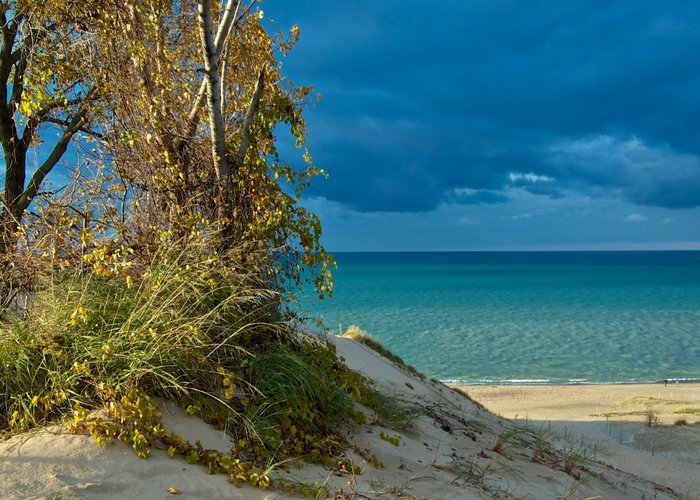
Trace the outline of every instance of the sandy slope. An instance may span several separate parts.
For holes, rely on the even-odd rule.
[[[390,498],[400,496],[423,498],[523,498],[546,499],[564,498],[569,492],[572,498],[585,498],[597,495],[607,499],[657,498],[689,498],[689,494],[674,484],[659,485],[649,480],[648,465],[636,455],[637,450],[617,446],[620,457],[606,455],[615,461],[616,469],[590,458],[580,461],[569,475],[564,470],[566,458],[587,454],[583,446],[575,446],[551,433],[536,432],[493,415],[444,385],[422,380],[383,358],[365,346],[350,340],[332,337],[332,341],[351,368],[361,371],[375,381],[377,389],[414,414],[409,428],[399,429],[383,426],[377,416],[366,408],[367,424],[346,426],[342,431],[352,445],[347,456],[365,471],[357,476],[337,475],[319,465],[276,470],[277,477],[326,484],[332,492],[342,488],[346,498]],[[169,487],[177,488],[183,498],[281,498],[275,491],[263,492],[246,487],[237,489],[220,476],[208,476],[202,468],[167,458],[162,450],[155,450],[149,460],[140,460],[119,443],[102,450],[84,436],[59,435],[44,431],[27,436],[20,436],[0,444],[0,498],[46,498],[57,494],[87,498],[165,498]],[[166,424],[191,441],[198,439],[206,446],[226,450],[232,445],[226,436],[173,408],[167,408]],[[535,453],[537,435],[551,444],[541,454]],[[365,448],[385,466],[377,468],[367,463]],[[381,433],[398,439],[397,446],[380,437]],[[499,452],[492,451],[500,436],[504,442]]]
[[[584,436],[584,442],[594,443],[598,451],[598,458],[621,469],[638,474],[679,491],[689,498],[700,498],[700,425],[693,425],[700,422],[700,383],[667,385],[659,384],[527,386],[468,386],[463,389],[494,413],[537,427],[545,427],[560,437],[566,432],[571,440]],[[649,427],[644,424],[645,413],[650,407],[662,425]],[[674,421],[684,418],[691,425],[673,426]]]

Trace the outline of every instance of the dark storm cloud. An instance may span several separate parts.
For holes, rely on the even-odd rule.
[[[694,2],[621,1],[615,3],[598,1],[562,2],[502,0],[447,1],[437,4],[413,1],[306,2],[264,4],[267,13],[281,30],[296,22],[302,29],[302,40],[284,67],[294,81],[313,83],[325,98],[308,113],[311,149],[317,163],[331,173],[329,181],[313,183],[310,194],[322,196],[361,211],[429,211],[443,201],[491,203],[506,186],[516,186],[539,195],[558,198],[568,189],[597,196],[619,196],[636,204],[680,208],[700,206],[700,146],[697,118],[700,114],[700,65],[695,63],[700,49],[700,5]],[[529,181],[523,174],[548,177],[549,181]],[[467,200],[452,195],[460,190],[473,196]],[[481,198],[472,193],[492,193]]]
[[[622,142],[609,136],[599,136],[591,138],[563,142],[550,147],[549,163],[558,166],[560,172],[564,173],[561,183],[584,192],[604,189],[615,190],[620,193],[624,199],[640,205],[656,206],[677,209],[699,206],[700,180],[700,160],[697,155],[676,153],[667,147],[651,148],[636,137]]]

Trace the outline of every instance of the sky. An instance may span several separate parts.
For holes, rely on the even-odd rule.
[[[301,28],[301,41],[283,63],[283,73],[298,84],[311,84],[324,97],[306,112],[310,152],[316,164],[330,174],[327,180],[317,178],[307,192],[303,203],[320,216],[324,230],[323,242],[330,251],[591,250],[638,249],[700,249],[700,3],[690,1],[446,0],[435,3],[411,0],[269,0],[261,5],[269,29],[286,31],[295,23]],[[302,164],[289,141],[279,138],[284,156]]]

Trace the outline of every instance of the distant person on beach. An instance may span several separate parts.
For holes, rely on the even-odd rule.
[[[665,378],[664,383],[665,387],[667,387],[667,382],[668,382]]]

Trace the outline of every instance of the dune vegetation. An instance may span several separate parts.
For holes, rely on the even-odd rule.
[[[299,28],[270,36],[262,24],[263,14],[256,2],[82,1],[75,2],[14,0],[1,3],[0,98],[0,138],[5,154],[4,190],[0,220],[1,321],[0,326],[0,438],[58,423],[75,432],[89,432],[101,446],[118,439],[146,458],[156,441],[167,445],[169,454],[229,475],[232,480],[267,487],[269,464],[294,458],[330,465],[347,444],[335,431],[346,418],[361,418],[352,401],[380,404],[364,377],[347,369],[330,344],[297,334],[298,314],[291,305],[302,282],[309,279],[321,297],[331,293],[333,261],[320,243],[321,228],[318,218],[298,204],[304,189],[322,170],[315,166],[306,148],[303,109],[315,99],[310,86],[297,86],[283,76],[281,61],[299,39]],[[163,426],[157,400],[169,400],[233,435],[237,446],[228,457],[184,441]],[[282,158],[276,147],[280,133],[297,145],[298,158]]]

